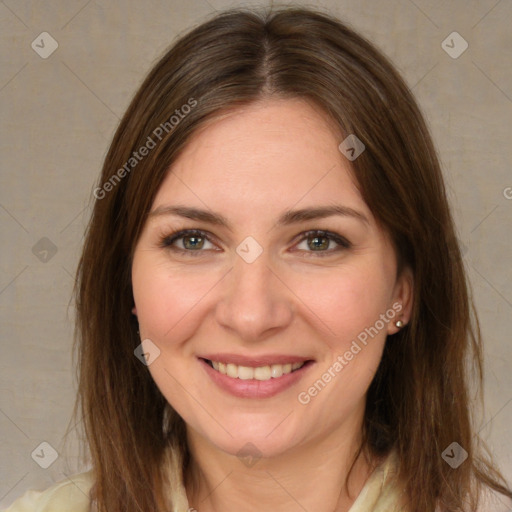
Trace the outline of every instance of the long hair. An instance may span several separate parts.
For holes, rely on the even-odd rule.
[[[308,99],[340,128],[340,140],[355,133],[367,149],[351,164],[363,197],[382,228],[392,237],[401,269],[408,266],[414,274],[414,305],[409,325],[387,340],[380,365],[368,392],[364,420],[362,449],[371,456],[380,456],[397,451],[400,477],[415,512],[454,511],[475,507],[483,484],[512,497],[501,475],[483,454],[472,424],[470,382],[482,383],[482,352],[479,328],[474,312],[439,164],[429,131],[411,92],[389,61],[370,43],[338,20],[319,12],[301,8],[285,8],[264,12],[244,10],[225,11],[182,36],[151,70],[129,106],[112,140],[95,193],[96,198],[77,272],[76,299],[76,339],[79,357],[79,391],[74,414],[80,409],[95,474],[92,493],[98,512],[167,511],[161,467],[164,449],[172,444],[188,460],[184,423],[166,401],[143,364],[133,354],[140,341],[132,310],[131,264],[133,253],[153,199],[170,167],[196,130],[226,111],[269,97]],[[454,471],[440,455],[455,440],[468,452],[467,460]]]

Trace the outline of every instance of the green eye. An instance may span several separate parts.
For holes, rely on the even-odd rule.
[[[324,236],[323,237],[315,236],[315,237],[307,239],[308,247],[314,250],[320,249],[321,250],[327,249],[329,247],[330,239]]]
[[[193,255],[200,254],[206,250],[214,249],[214,246],[206,233],[199,230],[183,230],[167,236],[162,239],[160,245],[163,248],[167,248],[176,251]]]
[[[182,237],[181,236],[182,242],[182,243],[185,249],[193,249],[191,250],[199,249],[203,248],[205,240],[204,238],[198,236],[192,235],[187,235]]]
[[[337,234],[321,230],[313,230],[301,234],[300,242],[294,247],[306,255],[328,256],[345,249],[349,249],[352,245],[349,241]],[[163,237],[160,243],[160,247],[169,249],[173,251],[193,256],[199,256],[209,250],[218,250],[210,240],[209,234],[200,230],[182,230],[164,237]]]
[[[337,234],[319,230],[316,230],[305,233],[299,244],[297,245],[297,249],[306,252],[313,253],[317,253],[322,256],[331,254],[351,247],[350,242]]]

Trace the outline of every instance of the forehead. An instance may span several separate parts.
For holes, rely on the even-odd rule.
[[[305,207],[334,203],[362,210],[371,218],[370,213],[360,194],[349,162],[337,149],[343,137],[323,112],[302,99],[264,100],[233,111],[208,122],[192,136],[185,149],[171,167],[155,198],[154,205],[182,203],[214,209],[227,215],[271,214],[292,206]]]

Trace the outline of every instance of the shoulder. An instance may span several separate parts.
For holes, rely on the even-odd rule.
[[[365,501],[364,506],[359,508],[355,505],[364,505],[356,502],[350,512],[364,512],[368,510],[372,510],[372,512],[402,512],[406,510],[411,510],[409,506],[404,484],[398,481],[398,454],[393,450],[388,456],[375,470],[371,476],[361,494],[361,501],[366,493],[368,496],[373,492],[374,497],[370,508]],[[482,485],[480,490],[478,506],[476,512],[507,512],[512,512],[512,499],[486,486]],[[440,512],[440,508],[436,507],[436,512]],[[474,512],[474,510],[469,510],[467,512]]]
[[[93,470],[72,475],[56,483],[50,487],[42,491],[28,490],[3,512],[68,512],[71,510],[74,512],[89,512],[90,504],[89,492],[94,482],[93,475]]]
[[[486,487],[481,493],[479,499],[478,512],[512,512],[512,500],[506,496],[490,488]]]

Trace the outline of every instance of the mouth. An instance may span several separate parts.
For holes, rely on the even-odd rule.
[[[309,373],[309,369],[315,365],[315,360],[290,356],[268,356],[257,358],[250,358],[232,355],[220,354],[207,357],[197,357],[200,364],[213,384],[217,387],[235,397],[247,399],[263,399],[273,397],[296,385]]]
[[[209,359],[200,358],[214,370],[219,373],[233,379],[246,380],[268,381],[272,379],[278,379],[286,375],[296,372],[305,366],[313,363],[312,359],[300,362],[291,362],[283,364],[279,363],[270,364],[259,366],[246,366],[220,361],[213,361]]]

